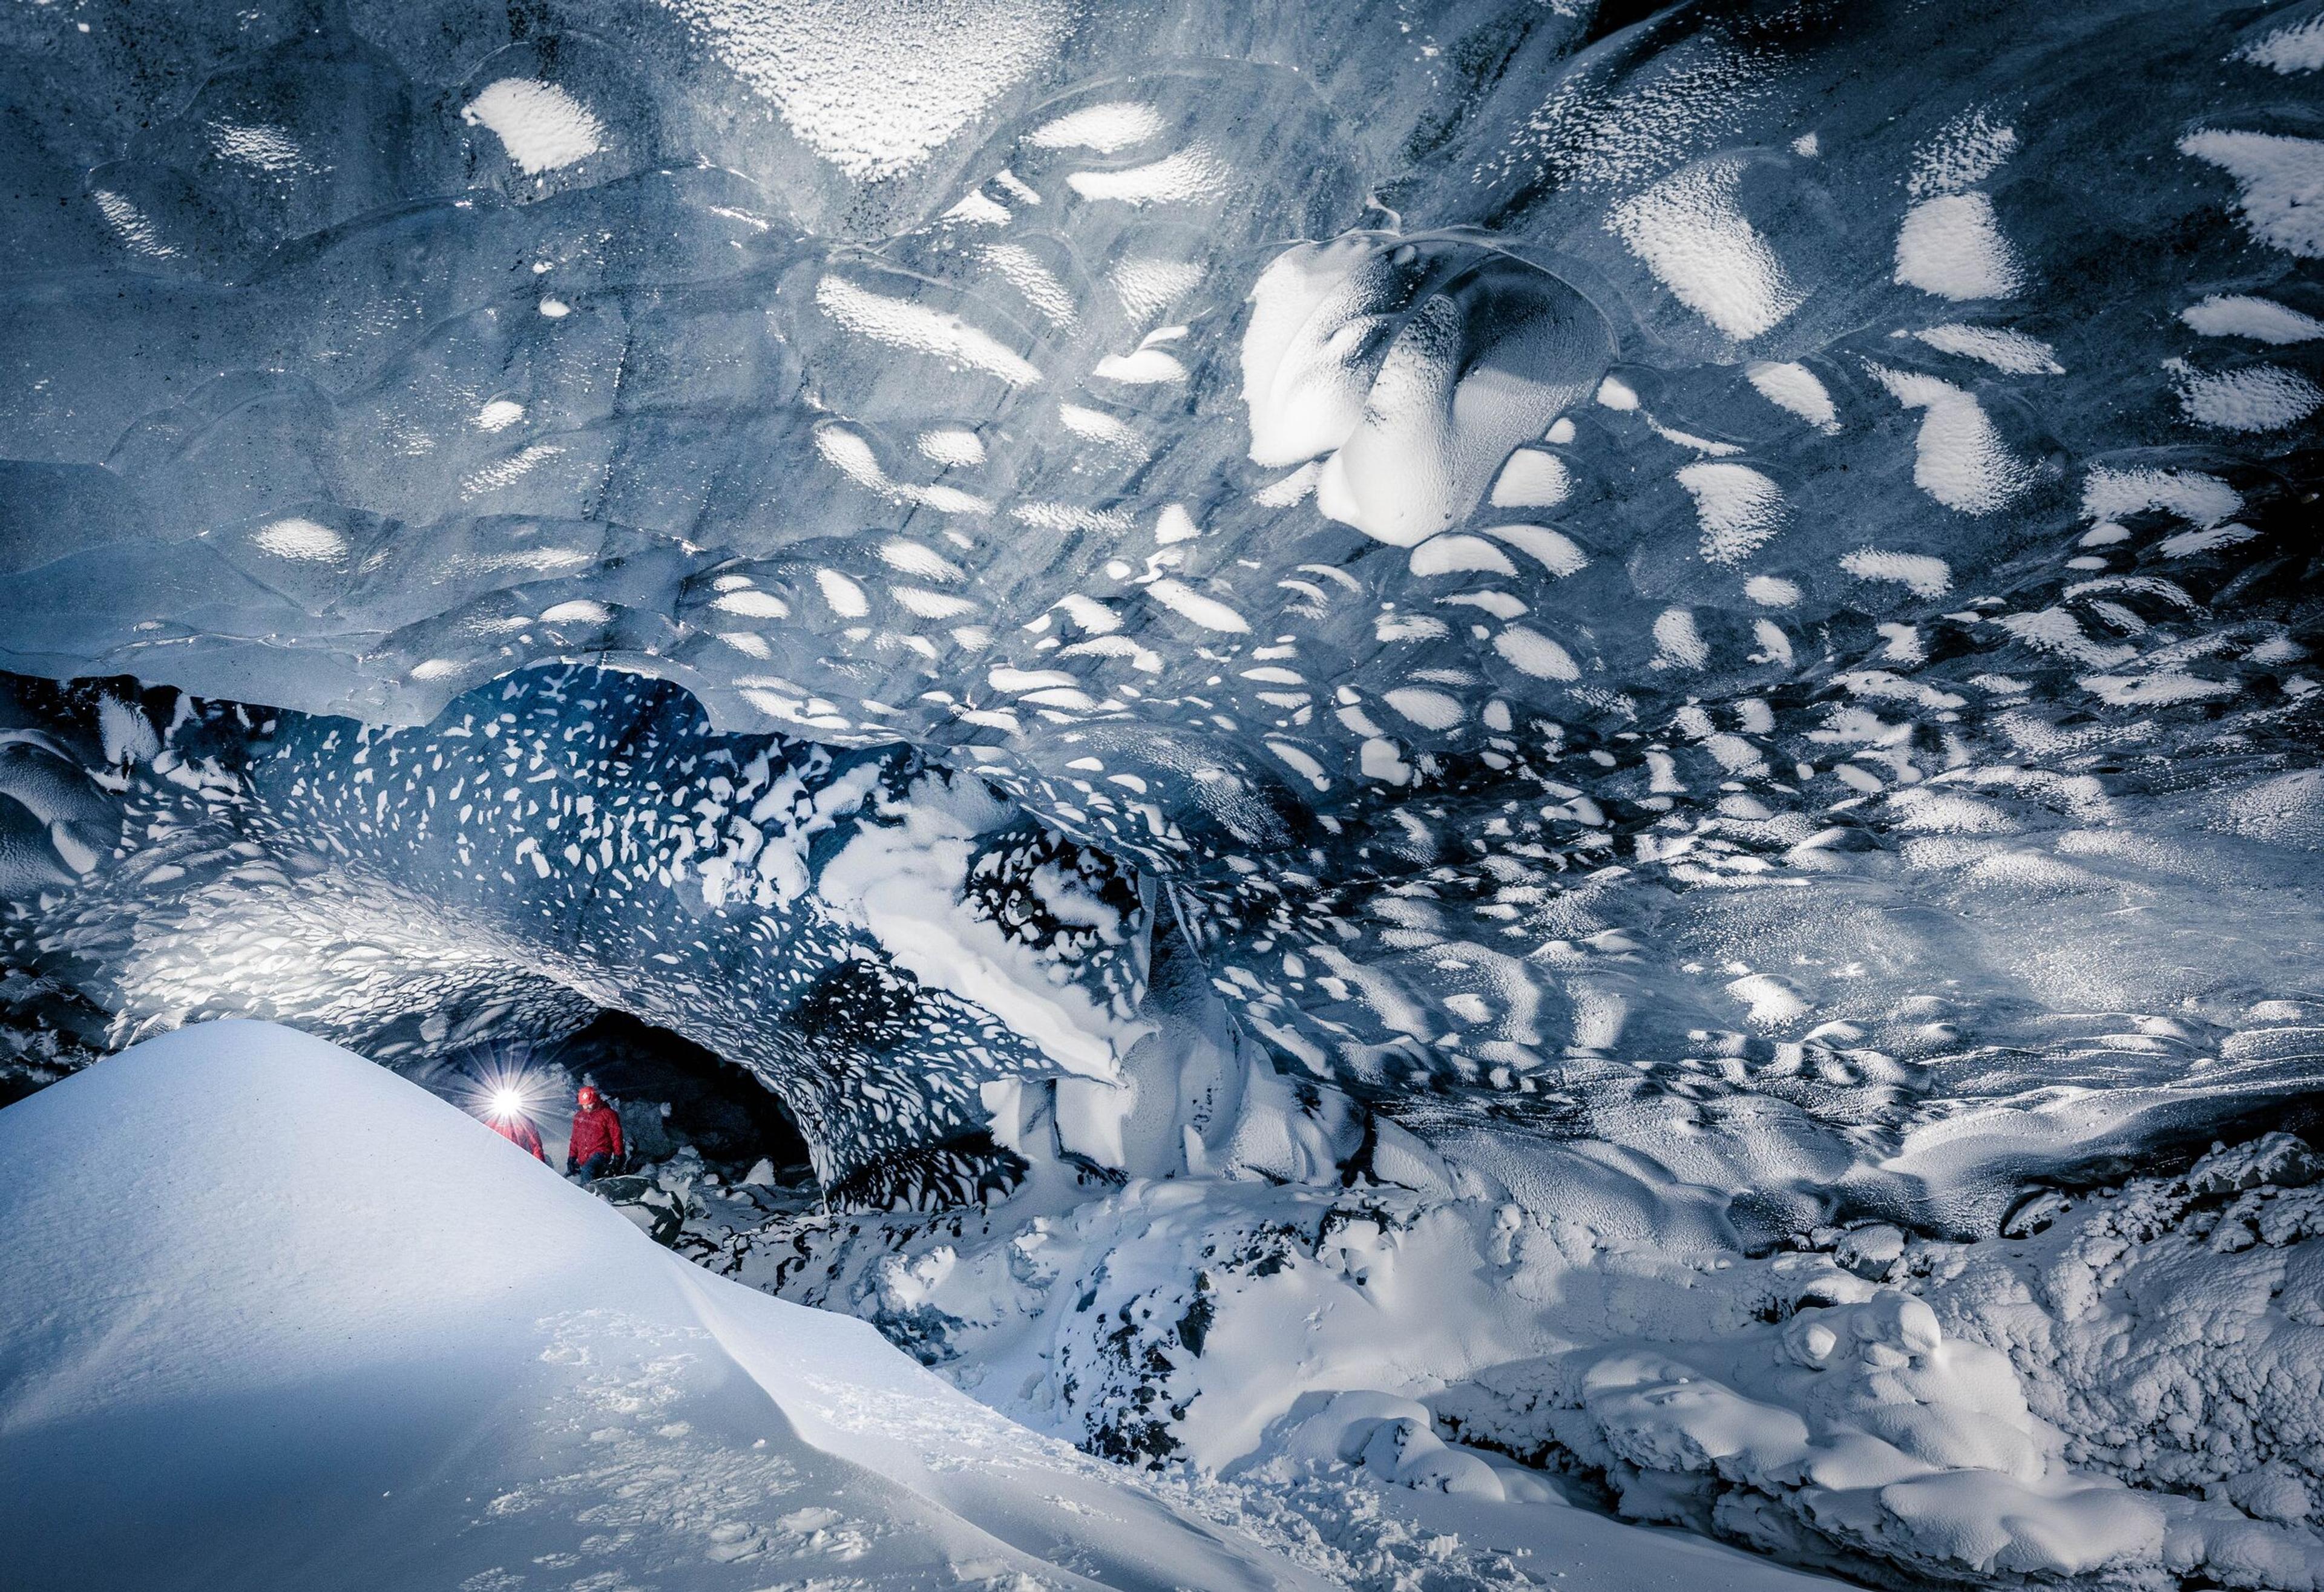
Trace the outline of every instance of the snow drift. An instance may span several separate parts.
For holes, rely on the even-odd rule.
[[[860,1322],[779,1302],[691,1267],[451,1107],[337,1047],[272,1026],[223,1022],[152,1040],[0,1114],[0,1156],[14,1173],[10,1242],[0,1253],[0,1523],[14,1587],[293,1588],[744,1587],[835,1578],[850,1584],[1259,1588],[1322,1584],[1252,1548],[1192,1523],[1105,1468],[1011,1425],[924,1372]]]

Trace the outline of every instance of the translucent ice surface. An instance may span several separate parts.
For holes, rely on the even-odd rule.
[[[1905,5],[1164,5],[572,0],[528,6],[255,4],[17,6],[6,23],[5,367],[0,369],[0,666],[24,676],[118,676],[304,716],[233,781],[237,825],[375,850],[365,867],[498,934],[586,895],[590,952],[531,968],[542,1013],[607,999],[707,1013],[734,994],[710,978],[811,891],[830,942],[776,981],[865,945],[963,1024],[911,1064],[990,1022],[1014,1052],[935,1069],[955,1104],[848,1142],[1025,1128],[1011,1077],[1038,1074],[1096,1162],[1137,1158],[1074,1100],[1125,1079],[1145,986],[1051,983],[922,932],[967,898],[960,863],[1002,828],[1118,861],[1136,962],[1156,923],[1273,1063],[1448,1141],[1591,1146],[1610,1175],[1709,1189],[1761,1237],[1858,1201],[1946,1230],[1990,1231],[2024,1175],[2211,1132],[2312,1090],[2324,1016],[2313,873],[2324,833],[2311,559],[2324,315],[2314,14],[2063,1],[2032,13]],[[587,850],[492,776],[512,886],[460,858],[433,759],[526,666],[585,663],[665,683],[664,741],[739,758],[683,810],[742,855],[750,758],[819,759],[800,799],[861,768],[893,805],[850,865],[801,842],[797,868],[686,874],[688,934],[586,888]],[[122,745],[69,757],[40,736],[98,735],[95,698],[7,731],[0,877],[37,940],[144,844],[83,769],[144,789],[171,725],[115,712]],[[161,957],[85,956],[110,1010],[187,1013]],[[513,712],[551,762],[568,734],[610,758],[609,726],[518,686]],[[365,744],[426,750],[425,778],[363,778]],[[623,778],[597,768],[572,787],[605,812]]]

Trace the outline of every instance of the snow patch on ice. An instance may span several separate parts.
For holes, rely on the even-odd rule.
[[[261,549],[278,557],[309,562],[330,563],[344,559],[350,548],[346,535],[335,529],[299,516],[269,522],[254,534],[253,541]]]
[[[801,143],[853,179],[865,183],[909,172],[1054,57],[1071,27],[1073,10],[1064,0],[1030,0],[1000,9],[952,0],[660,0],[701,32],[716,56],[752,88],[772,102]]]
[[[1804,302],[1805,292],[1793,283],[1771,244],[1740,211],[1735,194],[1748,166],[1740,160],[1720,157],[1689,167],[1610,208],[1607,224],[1679,301],[1733,339],[1747,340],[1768,332]]]
[[[2324,15],[2312,14],[2300,21],[2273,30],[2234,51],[2228,58],[2250,62],[2284,75],[2324,69]]]
[[[2251,296],[2213,294],[2181,312],[2180,319],[2203,336],[2242,337],[2277,345],[2295,344],[2324,337],[2324,321],[2270,300]]]
[[[604,149],[606,131],[601,120],[560,86],[549,82],[507,77],[491,83],[461,111],[463,121],[485,126],[499,137],[512,160],[528,175],[535,176],[576,163]]]
[[[2303,259],[2324,256],[2324,141],[2245,131],[2212,129],[2187,134],[2177,143],[2181,152],[2224,169],[2236,179],[2238,189],[2236,206],[2251,231],[2264,243]]]
[[[1949,324],[1914,332],[1914,338],[1941,352],[1977,359],[2007,373],[2024,375],[2065,373],[2049,344],[2014,330]]]
[[[838,275],[829,275],[816,283],[816,304],[838,324],[870,339],[906,351],[931,355],[963,367],[981,371],[1018,385],[1038,381],[1040,373],[1036,366],[982,329],[970,325],[958,315],[922,303],[874,293]]]
[[[1915,441],[1914,483],[1937,502],[1963,513],[1986,513],[2004,507],[2022,493],[2033,480],[2033,469],[2014,456],[1974,395],[1938,378],[1871,363],[1869,373],[1905,408],[1924,413]]]
[[[2258,365],[2226,372],[2201,372],[2181,360],[2166,362],[2185,415],[2198,424],[2235,432],[2258,432],[2279,429],[2301,421],[2324,405],[2324,390],[2298,372],[2273,365]]]
[[[1784,519],[1784,494],[1775,483],[1756,469],[1732,463],[1700,463],[1681,468],[1675,478],[1694,500],[1701,532],[1701,554],[1708,563],[1736,565],[1775,538]]]
[[[1149,105],[1137,101],[1111,101],[1083,107],[1040,125],[1028,134],[1026,141],[1038,149],[1089,149],[1100,154],[1113,154],[1158,136],[1165,129],[1164,118]]]
[[[1906,212],[1896,243],[1895,281],[1948,299],[2006,299],[2016,295],[2025,284],[2025,271],[2016,252],[2002,233],[1990,197],[1976,191],[1943,195],[1916,203]]]
[[[1941,596],[1951,588],[1950,570],[1944,561],[1933,557],[1867,548],[1849,553],[1839,560],[1843,570],[1862,579],[1897,582],[1922,597]]]
[[[1840,430],[1837,410],[1821,380],[1803,363],[1754,361],[1745,366],[1746,378],[1762,397],[1829,435]]]
[[[2217,525],[2236,514],[2244,505],[2244,497],[2225,481],[2197,472],[2098,465],[2091,468],[2085,480],[2081,505],[2084,518],[2108,522],[2159,508],[2203,528]]]
[[[2015,152],[2019,141],[2014,127],[1994,122],[1982,108],[1971,108],[1950,121],[1917,152],[1906,190],[1914,200],[1961,192],[1978,184],[1997,171]]]

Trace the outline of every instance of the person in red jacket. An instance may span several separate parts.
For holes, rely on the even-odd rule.
[[[624,1153],[621,1124],[618,1115],[604,1102],[595,1087],[585,1084],[578,1091],[578,1108],[573,1119],[567,1164],[567,1173],[577,1172],[586,1180],[594,1181],[619,1164]]]
[[[537,1159],[546,1162],[543,1142],[537,1127],[520,1109],[494,1109],[486,1118],[493,1130]]]

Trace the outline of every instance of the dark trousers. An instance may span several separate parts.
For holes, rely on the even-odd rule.
[[[612,1158],[608,1153],[601,1152],[593,1155],[578,1164],[579,1174],[586,1180],[594,1181],[604,1175],[611,1165]]]

